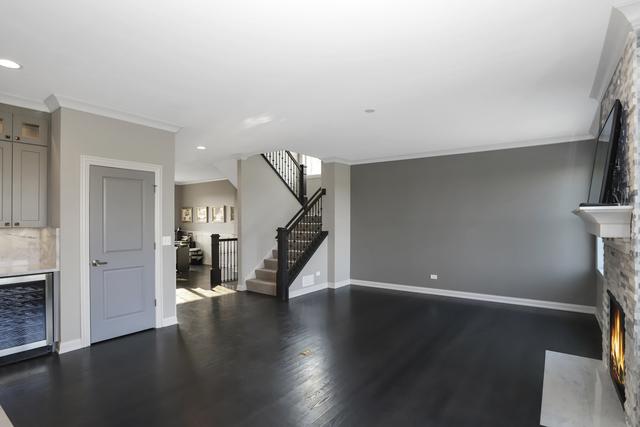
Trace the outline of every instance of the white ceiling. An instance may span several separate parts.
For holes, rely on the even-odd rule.
[[[3,24],[0,28],[0,56],[13,59],[25,66],[19,71],[0,69],[0,92],[40,103],[51,94],[177,126],[176,179],[181,182],[217,178],[222,173],[214,166],[219,160],[283,147],[322,158],[358,162],[426,153],[469,151],[490,147],[524,145],[581,138],[587,135],[598,103],[589,97],[597,70],[613,0],[487,0],[446,1],[306,0],[151,1],[22,0],[3,2]],[[198,144],[209,147],[204,151],[194,150]],[[375,108],[374,114],[364,114],[365,108]]]

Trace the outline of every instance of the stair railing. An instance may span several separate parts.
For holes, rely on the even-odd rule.
[[[282,150],[273,152],[263,153],[262,156],[276,173],[299,202],[303,205],[307,202],[306,192],[305,165],[299,163],[290,151],[286,150]]]
[[[233,282],[238,280],[238,238],[225,238],[221,239],[219,234],[211,234],[211,241],[212,267],[210,273],[210,284],[212,289],[216,286],[226,283]]]
[[[278,267],[276,276],[277,296],[284,301],[289,300],[289,287],[306,264],[328,233],[322,230],[322,197],[326,194],[326,190],[321,187],[294,216],[285,227],[278,228],[277,233]]]

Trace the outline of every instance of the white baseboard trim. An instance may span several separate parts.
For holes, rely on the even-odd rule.
[[[349,282],[353,285],[393,290],[433,295],[474,300],[533,307],[564,311],[583,313],[595,315],[595,307],[565,303],[503,296],[451,290],[396,284],[369,281],[354,279]]]
[[[342,287],[347,286],[351,284],[351,280],[342,280],[344,281],[334,282],[330,282],[328,283],[328,287],[331,289],[337,289]]]
[[[166,327],[178,324],[178,321],[177,316],[173,316],[171,317],[167,317],[163,319],[162,323],[162,327]]]
[[[59,346],[58,353],[61,354],[67,353],[73,351],[83,348],[82,340],[80,339],[77,339],[68,341],[64,342],[61,342]]]
[[[304,295],[322,290],[327,289],[328,287],[328,283],[324,282],[326,283],[322,283],[302,288],[293,290],[290,290],[289,295],[289,299],[295,298]]]

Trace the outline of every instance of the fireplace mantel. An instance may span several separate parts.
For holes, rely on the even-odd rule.
[[[631,219],[633,206],[580,206],[572,212],[584,221],[587,232],[603,238],[631,238]]]

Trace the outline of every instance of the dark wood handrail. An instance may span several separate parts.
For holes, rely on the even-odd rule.
[[[291,153],[287,149],[282,151],[263,153],[262,156],[276,174],[299,202],[302,206],[307,202],[306,191],[306,179],[305,166],[299,163]]]
[[[304,218],[304,216],[323,195],[326,195],[326,189],[322,188],[319,188],[308,201],[292,218],[287,224],[284,228],[290,231],[292,229]]]
[[[320,187],[311,198],[294,216],[285,227],[277,228],[277,235],[278,265],[276,277],[277,289],[277,294],[283,301],[287,301],[289,297],[289,287],[299,273],[328,234],[326,231],[322,231],[322,198],[326,193],[326,189]]]
[[[297,159],[295,159],[295,158],[289,150],[285,150],[285,151],[294,163],[296,167],[300,170],[301,170],[301,166]]]

